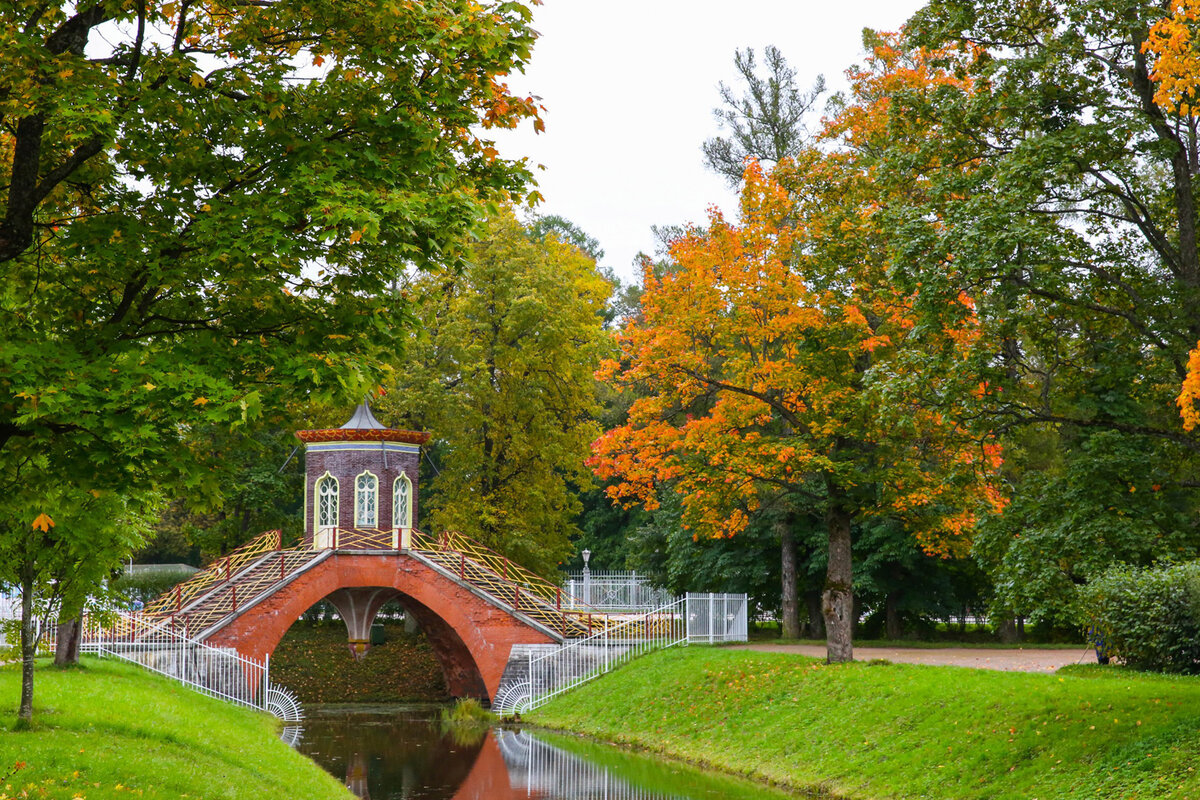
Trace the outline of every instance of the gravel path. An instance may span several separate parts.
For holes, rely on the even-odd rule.
[[[856,660],[884,659],[895,662],[999,670],[1049,673],[1067,665],[1081,663],[1096,663],[1096,654],[1091,648],[1059,649],[909,648],[856,646],[855,651]],[[826,654],[824,646],[777,644],[750,644],[736,646],[732,649],[785,653],[824,658]]]

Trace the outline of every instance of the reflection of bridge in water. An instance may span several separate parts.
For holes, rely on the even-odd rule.
[[[360,710],[319,710],[306,721],[300,749],[340,779],[361,800],[388,800],[392,798],[415,798],[435,800],[685,800],[687,793],[650,791],[640,787],[601,766],[523,731],[452,726],[442,725],[428,708],[411,707],[392,710],[379,707]]]

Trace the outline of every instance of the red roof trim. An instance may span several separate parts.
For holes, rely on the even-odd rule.
[[[343,441],[367,441],[371,442],[382,441],[400,442],[419,445],[424,445],[431,438],[431,434],[423,432],[388,429],[352,429],[338,428],[336,429],[304,430],[295,432],[298,438],[307,443]]]

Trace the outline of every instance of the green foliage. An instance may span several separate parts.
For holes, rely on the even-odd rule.
[[[1082,620],[1095,626],[1110,655],[1137,669],[1200,674],[1200,560],[1184,564],[1148,568],[1116,567],[1093,580],[1083,589],[1081,606]]]
[[[175,569],[144,572],[137,574],[125,574],[110,583],[110,589],[120,600],[122,607],[129,608],[136,599],[148,603],[162,595],[192,575],[193,571]]]
[[[730,134],[707,140],[702,146],[706,167],[725,177],[730,186],[740,185],[747,158],[775,162],[797,155],[814,137],[805,124],[825,90],[824,77],[818,75],[811,89],[802,93],[796,84],[796,74],[777,47],[769,45],[764,50],[766,76],[759,76],[753,48],[735,51],[734,64],[745,86],[745,93],[740,97],[723,82],[718,86],[723,106],[714,110],[714,116],[722,128],[728,128]]]
[[[1198,679],[1132,675],[1117,669],[1050,675],[883,663],[830,665],[794,655],[749,652],[720,648],[688,647],[653,653],[541,707],[531,721],[657,752],[801,790],[818,788],[844,797],[922,797],[934,800],[1021,800],[1083,796],[1103,800],[1146,798],[1182,800],[1200,793],[1200,777],[1193,766],[1200,754],[1200,687]]]
[[[26,586],[57,583],[55,562],[90,563],[99,572],[140,543],[143,528],[121,522],[100,539],[82,513],[90,495],[121,506],[121,514],[92,516],[97,520],[148,516],[162,494],[181,489],[195,507],[214,502],[221,490],[216,453],[188,448],[188,433],[239,427],[301,396],[317,402],[356,393],[374,380],[412,317],[387,289],[399,266],[454,266],[462,259],[459,244],[490,204],[522,193],[529,175],[523,164],[499,159],[484,131],[537,117],[536,101],[512,96],[497,79],[526,63],[533,40],[529,8],[519,2],[367,3],[349,13],[339,0],[230,6],[216,0],[187,3],[38,3],[21,0],[0,10],[0,50],[6,54],[0,96],[0,359],[0,570],[20,563]],[[42,513],[58,520],[61,531],[35,548],[29,526]]]
[[[415,301],[422,329],[405,343],[407,357],[396,371],[389,393],[378,404],[382,410],[411,427],[432,431],[434,438],[427,452],[437,467],[423,486],[420,511],[423,526],[458,530],[539,572],[553,573],[568,554],[579,504],[578,489],[592,484],[584,463],[590,443],[598,434],[594,371],[607,345],[601,313],[611,288],[581,249],[549,237],[535,241],[509,210],[491,219],[486,233],[473,247],[468,264],[460,273],[414,276],[406,290]]]
[[[282,413],[270,422],[259,421],[231,430],[215,425],[204,426],[188,432],[185,444],[199,461],[220,465],[214,476],[219,498],[213,505],[185,494],[175,499],[156,525],[152,541],[134,557],[139,563],[188,563],[198,566],[242,544],[266,530],[281,529],[286,543],[295,541],[303,534],[302,516],[304,461],[294,433],[302,414],[291,417]]]
[[[963,82],[928,92],[894,91],[889,94],[894,139],[874,156],[880,183],[925,187],[921,197],[880,210],[894,234],[893,280],[908,289],[935,284],[953,286],[975,298],[983,332],[972,366],[981,384],[978,414],[1004,430],[1007,477],[1014,489],[1012,506],[980,530],[977,554],[996,584],[997,609],[1060,623],[1077,618],[1076,589],[1115,563],[1146,564],[1158,557],[1191,557],[1200,545],[1195,513],[1200,506],[1194,479],[1200,460],[1200,439],[1183,431],[1174,401],[1200,330],[1200,263],[1195,183],[1200,174],[1196,121],[1155,101],[1154,54],[1141,46],[1168,6],[1135,0],[1075,0],[1035,4],[1018,0],[933,0],[906,27],[906,43],[949,50]],[[936,321],[941,309],[929,307],[925,319]]]
[[[1136,437],[1116,431],[1096,431],[1069,437],[1042,433],[1037,446],[1055,448],[1052,458],[1013,448],[1011,473],[1016,488],[1012,505],[1002,514],[985,520],[979,531],[974,553],[994,582],[996,609],[1006,614],[1027,616],[1031,621],[1073,626],[1082,618],[1078,603],[1079,589],[1115,564],[1147,565],[1159,559],[1184,559],[1194,557],[1200,544],[1193,491],[1181,486],[1189,461],[1176,445],[1149,437]]]
[[[304,703],[440,702],[448,699],[441,666],[424,636],[404,633],[403,625],[385,624],[385,643],[373,646],[361,659],[355,659],[350,652],[344,623],[339,619],[327,624],[299,622],[290,629],[271,656],[272,679],[287,687]]]
[[[59,670],[39,666],[38,723],[25,732],[0,733],[0,774],[15,761],[25,761],[25,767],[0,786],[0,797],[86,798],[90,800],[126,800],[132,796],[153,800],[175,800],[186,797],[218,797],[233,800],[344,800],[349,795],[339,781],[279,740],[277,719],[210,698],[131,665],[85,657],[79,669]],[[6,698],[4,713],[12,713],[7,699],[16,696],[20,682],[19,670],[11,666],[0,667],[0,697]]]
[[[457,699],[453,705],[441,709],[440,718],[443,723],[454,724],[490,724],[496,720],[495,715],[483,708],[482,704],[476,699],[472,698]]]

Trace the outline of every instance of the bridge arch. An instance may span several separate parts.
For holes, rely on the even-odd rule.
[[[338,552],[292,578],[263,600],[243,609],[231,622],[207,637],[208,644],[233,647],[245,655],[260,658],[269,657],[293,623],[310,607],[326,597],[356,598],[363,603],[375,604],[375,611],[394,596],[417,618],[442,666],[448,689],[453,696],[493,699],[514,643],[550,643],[552,638],[526,624],[465,585],[442,574],[402,552],[387,555]],[[369,611],[368,627],[375,613]]]

